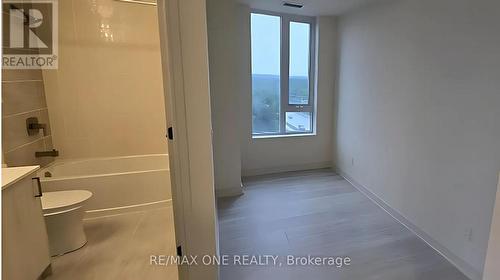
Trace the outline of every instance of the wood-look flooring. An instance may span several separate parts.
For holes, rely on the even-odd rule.
[[[172,210],[172,206],[164,208],[85,220],[84,227],[88,241],[86,245],[79,250],[57,257],[52,258],[52,275],[46,278],[52,280],[119,280],[178,280],[177,266],[162,266],[150,265],[150,255],[176,255],[175,237]]]
[[[221,254],[235,255],[244,254],[256,255],[263,254],[280,255],[284,266],[221,266],[221,280],[264,279],[357,280],[467,280],[465,276],[444,258],[411,232],[372,202],[341,177],[329,170],[319,170],[295,172],[249,178],[244,181],[245,194],[235,198],[218,199],[218,212]],[[347,256],[352,260],[350,266],[339,268],[328,266],[286,266],[286,255],[303,256]]]

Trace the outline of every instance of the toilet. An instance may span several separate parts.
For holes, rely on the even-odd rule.
[[[47,230],[49,242],[49,247],[51,256],[61,255],[78,249],[84,246],[87,241],[83,228],[83,224],[84,204],[92,195],[91,191],[81,190],[72,190],[70,191],[64,191],[44,192],[41,198],[41,202]]]

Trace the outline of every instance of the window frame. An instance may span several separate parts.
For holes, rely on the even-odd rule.
[[[279,132],[271,133],[263,133],[253,134],[253,121],[252,124],[252,138],[270,138],[294,136],[299,136],[316,135],[316,82],[315,76],[316,58],[316,18],[312,17],[260,10],[256,9],[251,9],[250,14],[260,14],[280,17],[280,99],[280,119]],[[290,22],[306,23],[309,24],[309,67],[308,71],[309,77],[309,97],[308,104],[300,104],[294,105],[289,103],[289,91],[290,77],[289,73],[290,61]],[[286,127],[286,112],[310,112],[311,116],[311,130],[302,132],[293,131],[287,132]],[[252,105],[253,103],[253,89],[252,91]]]

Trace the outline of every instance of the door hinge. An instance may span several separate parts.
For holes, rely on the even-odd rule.
[[[182,255],[182,247],[181,246],[177,246],[177,256],[181,257]]]
[[[173,140],[173,129],[172,127],[168,127],[167,132],[167,137],[168,139]]]

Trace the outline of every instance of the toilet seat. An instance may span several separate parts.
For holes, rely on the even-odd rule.
[[[89,199],[92,195],[91,191],[81,190],[72,190],[70,191],[64,191],[44,192],[41,198],[41,202],[44,215],[45,216],[57,214],[73,210],[82,207],[83,202]]]

